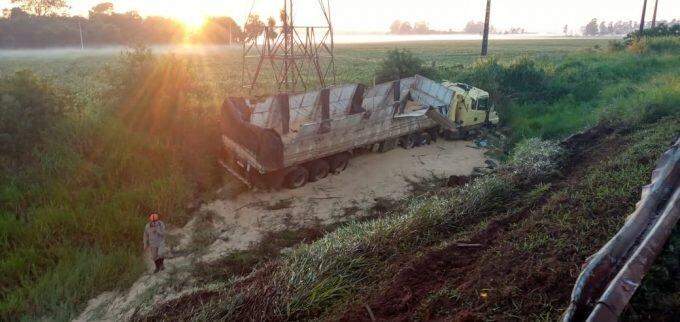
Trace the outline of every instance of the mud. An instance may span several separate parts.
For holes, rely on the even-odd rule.
[[[294,231],[306,228],[327,226],[354,219],[364,218],[372,214],[371,210],[387,210],[404,197],[413,193],[412,183],[427,181],[437,177],[445,183],[450,176],[466,176],[471,174],[474,168],[484,166],[484,150],[469,147],[471,142],[442,140],[430,145],[409,150],[397,149],[382,154],[372,153],[360,155],[352,159],[346,171],[298,189],[267,192],[247,191],[234,196],[231,192],[239,189],[232,185],[226,186],[218,193],[222,198],[202,205],[197,216],[184,227],[171,231],[172,239],[179,240],[166,260],[167,270],[160,274],[147,274],[138,279],[130,289],[105,293],[91,300],[87,307],[77,320],[116,320],[127,319],[161,301],[166,301],[196,284],[196,278],[190,274],[199,266],[218,262],[236,252],[252,249],[273,232]],[[235,272],[243,273],[248,267],[236,267]]]

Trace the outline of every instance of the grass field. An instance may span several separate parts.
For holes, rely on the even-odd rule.
[[[51,103],[55,95],[71,109],[68,113],[36,131],[40,133],[39,142],[27,141],[21,162],[0,160],[0,267],[0,319],[33,318],[47,316],[60,320],[72,318],[88,299],[104,291],[125,288],[142,273],[140,241],[146,213],[160,210],[172,225],[182,225],[189,216],[186,206],[218,187],[222,179],[215,161],[218,155],[217,108],[225,96],[240,93],[240,50],[232,48],[151,57],[143,53],[120,57],[118,49],[77,53],[61,51],[22,53],[0,53],[1,92],[21,98],[18,106],[33,106],[33,96],[44,97]],[[478,42],[464,41],[350,45],[338,45],[336,58],[338,82],[370,82],[388,50],[405,47],[437,69],[437,78],[466,81],[493,93],[514,143],[530,137],[559,138],[608,117],[630,123],[651,122],[677,112],[680,81],[676,72],[680,65],[677,54],[652,55],[606,52],[607,40],[561,40],[492,41],[490,51],[497,59],[477,63]],[[39,77],[14,76],[14,72],[25,69],[33,70]],[[28,94],[15,84],[32,84]]]
[[[433,63],[441,68],[470,64],[478,58],[479,41],[425,41],[419,42],[342,45],[336,46],[336,64],[337,82],[359,82],[370,85],[373,81],[373,76],[380,62],[389,50],[397,48],[410,50],[429,64]],[[17,70],[30,69],[53,78],[61,84],[78,91],[90,92],[90,89],[101,81],[97,72],[103,65],[113,63],[124,48],[116,48],[80,52],[75,50],[30,51],[25,53],[0,52],[0,74],[6,74]],[[212,96],[218,100],[227,94],[239,93],[241,85],[241,47],[220,48],[212,47],[196,47],[183,50],[179,47],[177,56],[187,58],[199,74],[198,81],[210,88]],[[554,60],[558,60],[570,52],[606,47],[609,40],[599,39],[561,39],[559,40],[500,40],[490,42],[490,52],[501,61],[509,61],[523,55]]]

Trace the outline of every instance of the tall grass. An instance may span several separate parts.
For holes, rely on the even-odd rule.
[[[72,319],[89,299],[104,291],[128,287],[145,269],[141,254],[141,236],[147,213],[158,211],[169,224],[182,225],[188,217],[186,207],[203,191],[212,188],[219,179],[216,163],[217,129],[215,120],[199,101],[189,99],[199,91],[190,87],[194,76],[191,67],[171,57],[155,57],[143,51],[126,54],[107,70],[109,90],[95,98],[88,98],[87,102],[112,102],[98,107],[86,106],[68,113],[48,126],[33,128],[43,134],[42,141],[32,140],[33,148],[21,167],[8,167],[17,161],[4,161],[0,178],[0,318],[9,320],[48,317],[60,320]],[[46,90],[32,94],[62,97],[62,93],[43,85]],[[47,82],[33,78],[33,82]],[[4,95],[11,98],[14,93]]]
[[[513,143],[530,137],[559,138],[594,124],[608,117],[653,120],[677,112],[678,101],[677,94],[677,70],[680,66],[678,55],[680,48],[669,44],[678,44],[678,36],[644,40],[657,49],[641,55],[634,55],[624,52],[609,53],[599,52],[586,52],[569,55],[560,60],[520,58],[509,63],[501,63],[494,59],[481,60],[469,66],[444,73],[440,77],[464,81],[489,91],[494,99],[501,115],[501,121],[511,129]],[[616,111],[609,115],[604,111]]]

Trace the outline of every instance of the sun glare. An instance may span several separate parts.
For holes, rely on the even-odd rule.
[[[199,13],[190,11],[179,13],[175,17],[190,31],[196,31],[200,29],[204,24],[206,20],[205,16]]]

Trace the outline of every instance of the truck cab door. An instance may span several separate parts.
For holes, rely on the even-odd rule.
[[[470,107],[467,112],[468,115],[465,118],[465,126],[471,126],[480,125],[486,123],[488,120],[490,108],[490,103],[488,98],[476,99],[474,98],[470,100]]]

